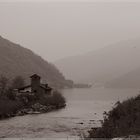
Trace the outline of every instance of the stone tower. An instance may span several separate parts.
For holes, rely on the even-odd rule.
[[[31,92],[38,93],[39,91],[40,85],[40,81],[41,77],[36,74],[35,74],[30,77],[31,79]]]

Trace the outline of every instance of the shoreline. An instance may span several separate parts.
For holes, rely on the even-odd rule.
[[[24,108],[20,110],[19,110],[15,113],[11,113],[0,115],[0,121],[7,119],[9,119],[13,117],[20,116],[31,115],[48,113],[50,112],[59,110],[66,107],[66,104],[61,105],[57,106],[47,105],[49,106],[42,105],[38,103],[35,104],[28,108]]]

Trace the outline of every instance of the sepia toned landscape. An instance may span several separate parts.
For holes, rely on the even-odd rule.
[[[140,138],[140,46],[140,2],[136,0],[70,0],[0,0],[0,139],[17,139],[21,140],[26,139],[69,140],[87,140],[92,139],[122,140],[131,139],[135,140]]]

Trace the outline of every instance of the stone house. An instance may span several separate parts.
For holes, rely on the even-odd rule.
[[[52,88],[47,85],[49,84],[43,84],[39,81],[41,81],[41,77],[39,75],[35,74],[31,76],[30,75],[31,80],[31,84],[24,87],[22,87],[18,89],[17,90],[17,95],[30,95],[38,97],[41,97],[41,95],[45,95],[48,96],[52,95]]]

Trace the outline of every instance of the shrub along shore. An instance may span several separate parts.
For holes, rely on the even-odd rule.
[[[3,119],[11,117],[24,115],[29,114],[35,114],[44,113],[59,109],[64,108],[66,105],[66,101],[65,99],[60,92],[54,90],[51,96],[46,95],[42,95],[39,97],[32,96],[28,96],[28,94],[25,96],[21,96],[17,98],[17,97],[13,91],[13,89],[24,86],[24,82],[23,78],[19,77],[17,77],[10,83],[12,83],[9,87],[9,83],[7,78],[3,76],[1,76],[0,79],[0,115],[0,119]]]
[[[17,100],[19,101],[15,100],[11,100],[6,97],[1,98],[0,101],[0,119],[3,119],[16,116],[20,116],[28,114],[35,114],[44,113],[59,109],[64,108],[66,105],[64,97],[58,92],[54,91],[56,92],[50,97],[48,98],[50,99],[45,98],[45,97],[35,101],[28,103],[30,104],[25,104],[24,102]]]
[[[102,127],[98,128],[92,128],[89,132],[89,138],[109,138],[109,139],[118,137],[123,138],[128,138],[131,136],[135,138],[140,138],[140,95],[137,96],[129,99],[128,99],[122,102],[117,102],[113,109],[108,112],[105,112],[104,115],[104,119],[102,125]]]

